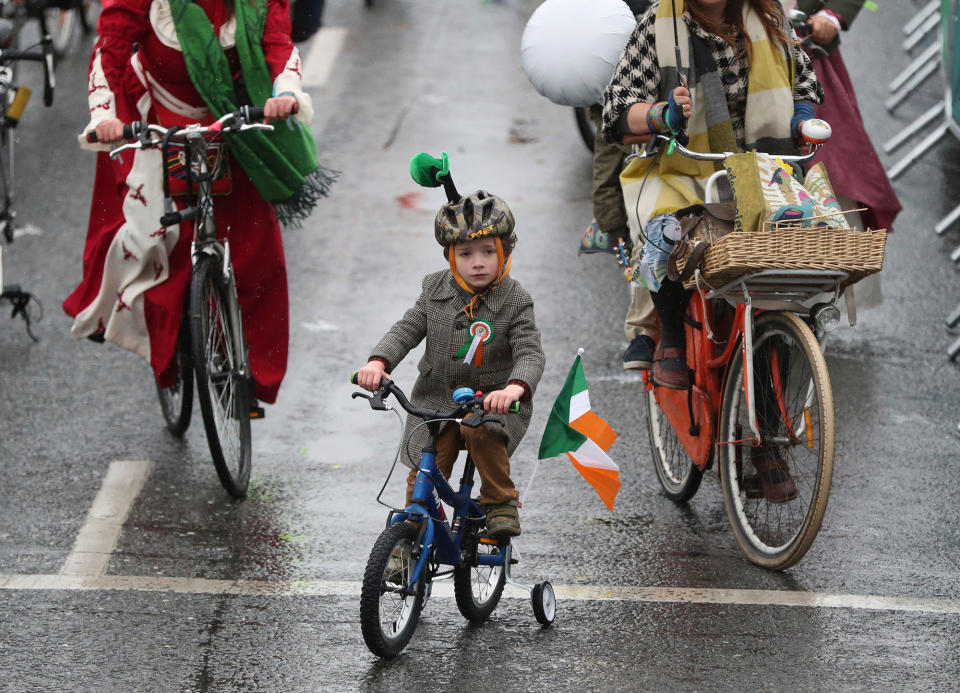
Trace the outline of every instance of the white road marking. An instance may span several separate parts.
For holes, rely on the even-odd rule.
[[[283,581],[224,580],[178,577],[105,575],[109,559],[134,501],[148,477],[151,466],[149,461],[114,461],[111,465],[72,551],[58,574],[0,574],[0,590],[49,591],[122,591],[220,595],[225,594],[256,596],[338,596],[359,598],[361,581],[311,580],[289,582]],[[960,615],[960,599],[901,597],[772,590],[721,589],[585,585],[553,585],[558,600],[596,602],[609,601],[833,608]],[[452,580],[446,579],[434,582],[432,597],[446,600],[454,597]],[[530,599],[527,591],[508,584],[503,593],[505,599]]]
[[[867,595],[760,590],[683,588],[623,586],[553,585],[557,598],[562,601],[611,601],[831,608],[901,612],[918,612],[960,615],[960,599],[932,599]],[[170,592],[188,594],[267,596],[329,596],[360,597],[361,581],[314,580],[290,582],[109,575],[38,575],[0,574],[0,589],[35,591],[111,591]],[[435,582],[431,598],[453,598],[453,586],[450,581]],[[503,596],[507,599],[529,599],[529,593],[507,585]]]
[[[326,84],[332,72],[333,66],[342,49],[347,33],[347,27],[334,27],[322,26],[311,41],[308,54],[304,60],[303,66],[302,85],[306,87],[321,87]]]
[[[44,235],[44,231],[39,227],[29,223],[22,226],[19,226],[14,229],[14,239],[26,236],[40,236]]]
[[[302,327],[311,332],[340,331],[340,327],[333,323],[320,319],[318,319],[311,323],[306,322],[301,323]]]
[[[60,571],[60,576],[94,577],[103,575],[134,500],[142,488],[149,473],[151,465],[150,461],[115,461],[110,464],[108,472],[89,512],[86,523],[79,532],[72,551],[65,561]]]

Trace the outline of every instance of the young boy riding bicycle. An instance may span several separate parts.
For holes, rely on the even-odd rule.
[[[511,253],[516,241],[514,216],[503,199],[481,190],[442,206],[435,219],[435,234],[450,268],[424,276],[420,298],[375,346],[366,365],[357,372],[357,384],[373,392],[379,387],[380,380],[426,337],[426,348],[410,400],[415,407],[449,409],[454,389],[468,387],[484,392],[484,409],[503,416],[503,426],[489,422],[477,428],[445,424],[436,445],[438,467],[448,479],[460,450],[467,449],[481,478],[480,503],[487,515],[487,532],[493,536],[516,536],[521,534],[517,506],[519,495],[510,474],[509,457],[522,439],[532,417],[532,396],[541,376],[545,361],[530,295],[510,275]],[[419,427],[417,440],[404,448],[404,462],[412,467],[407,483],[407,500],[409,504],[417,473],[416,460],[426,437],[426,427]],[[419,422],[408,419],[404,439],[410,438]],[[506,414],[514,401],[520,401],[519,414]]]

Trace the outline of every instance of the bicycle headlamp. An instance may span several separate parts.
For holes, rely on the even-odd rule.
[[[841,314],[839,309],[834,303],[818,303],[811,308],[810,315],[816,326],[821,332],[828,332],[833,330],[839,325],[841,318]]]

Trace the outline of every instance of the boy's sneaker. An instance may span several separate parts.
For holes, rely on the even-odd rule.
[[[646,335],[637,335],[630,343],[623,357],[623,368],[626,370],[650,370],[653,360],[655,345],[653,339]]]
[[[496,504],[483,507],[486,517],[486,527],[488,535],[494,537],[515,537],[521,534],[519,518],[517,507],[513,504]]]

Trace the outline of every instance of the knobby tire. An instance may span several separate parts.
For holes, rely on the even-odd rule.
[[[454,589],[457,606],[463,616],[472,622],[481,622],[487,620],[499,603],[505,584],[506,574],[503,566],[481,565],[461,565],[454,568]],[[480,543],[478,537],[475,535],[468,540],[472,545],[467,552],[472,558],[471,563],[474,563],[478,553],[498,553],[504,550],[500,545]]]
[[[425,577],[422,573],[413,594],[403,597],[399,591],[407,585],[415,562],[414,548],[419,532],[417,528],[407,522],[400,522],[390,526],[381,533],[370,553],[364,574],[360,602],[360,619],[363,638],[370,651],[379,657],[391,658],[399,654],[409,642],[417,626],[424,601]],[[391,565],[391,556],[396,557]]]

